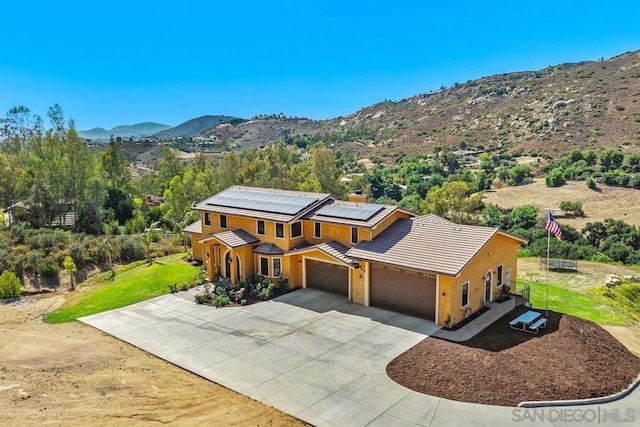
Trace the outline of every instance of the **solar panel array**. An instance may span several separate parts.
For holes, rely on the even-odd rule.
[[[312,204],[320,199],[316,196],[301,194],[290,194],[274,193],[262,191],[235,189],[230,189],[207,200],[206,205],[246,209],[257,211],[281,214],[295,215],[311,204]]]
[[[359,206],[350,206],[328,205],[323,207],[316,212],[316,215],[337,218],[366,221],[382,210],[385,206],[377,204],[364,204]]]

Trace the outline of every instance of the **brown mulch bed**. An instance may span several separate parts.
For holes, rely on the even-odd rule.
[[[388,375],[395,381],[415,391],[458,401],[507,406],[514,406],[523,401],[580,399],[607,396],[624,390],[637,378],[640,371],[640,359],[634,355],[606,331],[592,322],[549,311],[548,326],[536,335],[510,329],[509,321],[527,309],[520,307],[506,315],[470,340],[460,343],[429,337],[392,361],[387,368]]]

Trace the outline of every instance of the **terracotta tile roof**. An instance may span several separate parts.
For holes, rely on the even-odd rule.
[[[214,233],[203,237],[197,240],[201,242],[207,241],[213,239],[217,239],[225,245],[231,248],[235,248],[259,242],[259,240],[255,237],[243,230],[236,230],[232,231],[227,231],[219,233]]]
[[[317,249],[349,266],[353,266],[357,265],[356,260],[346,255],[350,248],[336,241],[332,241],[313,245],[306,244],[287,252],[287,254],[302,253]]]
[[[415,215],[414,213],[397,207],[392,205],[378,205],[382,208],[371,217],[365,220],[351,219],[346,218],[325,216],[318,213],[321,209],[327,206],[333,206],[337,208],[342,207],[352,208],[353,209],[363,207],[372,206],[375,204],[364,203],[360,203],[338,200],[329,200],[303,216],[303,219],[320,222],[346,225],[351,226],[357,226],[367,228],[372,228],[397,210],[401,210],[401,211],[411,215]]]
[[[184,228],[183,229],[184,232],[191,233],[202,233],[202,225],[201,220],[197,220],[197,221],[191,224]]]
[[[356,261],[352,258],[346,255],[350,248],[336,241],[330,241],[332,242],[321,243],[317,245],[318,249],[335,258],[349,265],[356,264]]]
[[[400,219],[386,229],[372,241],[362,242],[350,250],[347,255],[356,259],[372,261],[450,276],[457,276],[485,244],[496,234],[500,233],[520,241],[525,241],[502,232],[497,228],[463,225],[456,224],[435,215],[430,214],[408,220]]]
[[[256,253],[268,255],[280,255],[284,254],[284,250],[272,243],[262,243],[254,249],[254,253]]]
[[[220,213],[228,215],[241,216],[288,223],[296,220],[331,198],[330,194],[275,189],[255,187],[233,186],[197,204],[193,209]]]

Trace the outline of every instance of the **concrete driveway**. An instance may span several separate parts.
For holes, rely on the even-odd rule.
[[[316,426],[419,426],[510,425],[528,414],[509,408],[455,402],[414,392],[392,381],[386,374],[386,366],[394,358],[439,329],[433,322],[380,309],[353,304],[343,297],[309,289],[295,291],[271,301],[245,307],[217,308],[199,305],[178,295],[167,295],[119,309],[87,317],[80,320],[196,374],[283,411]]]

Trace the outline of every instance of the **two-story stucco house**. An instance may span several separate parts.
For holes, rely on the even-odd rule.
[[[363,194],[351,194],[348,201],[340,201],[328,194],[234,186],[197,204],[194,208],[201,218],[184,229],[191,234],[193,256],[204,263],[209,280],[221,275],[238,284],[256,273],[269,278],[287,277],[291,288],[309,287],[340,294],[356,303],[384,308],[433,320],[439,325],[457,323],[487,302],[496,298],[503,285],[508,284],[515,290],[518,246],[527,241],[495,228],[459,225],[434,215],[419,216],[395,206],[367,203]]]

